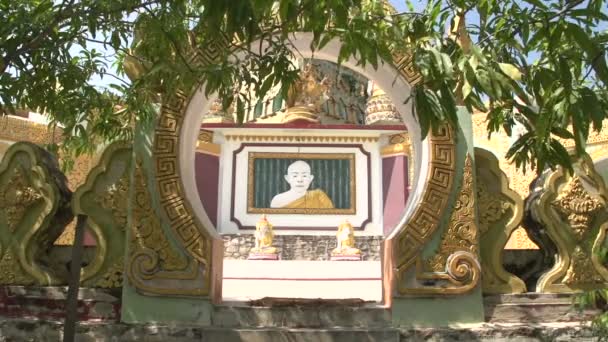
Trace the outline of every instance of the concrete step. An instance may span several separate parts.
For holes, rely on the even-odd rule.
[[[215,306],[212,316],[212,325],[216,327],[233,328],[263,327],[270,328],[361,328],[378,329],[391,327],[391,315],[390,310],[380,306],[343,306],[317,305],[313,304],[308,306],[298,305],[263,307],[228,305]]]
[[[599,312],[596,310],[588,310],[580,311],[574,305],[573,296],[569,294],[541,294],[530,293],[526,294],[488,296],[484,297],[484,305],[486,321],[491,323],[544,322],[565,322],[584,321],[589,319]]]
[[[484,295],[484,303],[489,304],[511,304],[524,303],[528,304],[531,303],[554,304],[570,304],[573,302],[573,298],[572,294],[560,294],[538,293],[524,293],[520,294],[513,294],[491,295]]]
[[[236,329],[226,328],[147,324],[143,325],[132,325],[117,323],[80,324],[77,330],[76,341],[98,342],[107,341],[121,342],[132,341],[161,342],[336,342],[436,342],[459,341],[494,342],[527,342],[570,341],[591,342],[597,340],[598,335],[587,326],[571,322],[571,323],[533,324],[479,324],[445,328],[364,329],[342,328],[313,329],[277,328],[246,328]],[[0,320],[0,341],[60,341],[62,337],[62,324],[57,322],[13,320]]]
[[[400,332],[396,329],[361,329],[343,328],[321,329],[283,329],[277,328],[271,329],[266,328],[262,329],[213,329],[207,330],[200,341],[207,342],[215,342],[219,341],[226,342],[318,342],[400,342]]]

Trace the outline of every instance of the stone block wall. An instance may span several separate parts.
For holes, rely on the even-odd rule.
[[[281,260],[329,260],[331,251],[336,247],[337,242],[334,236],[283,235],[282,235],[274,236],[273,246],[278,248]],[[253,234],[227,234],[223,236],[225,248],[224,259],[247,259],[250,251],[254,246],[255,240]],[[380,250],[383,239],[383,236],[360,236],[355,238],[356,247],[360,249],[362,253],[362,260],[371,261],[380,261]]]

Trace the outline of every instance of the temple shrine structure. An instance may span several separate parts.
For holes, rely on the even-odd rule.
[[[302,57],[295,62],[300,76],[284,98],[276,88],[252,102],[242,123],[237,121],[233,108],[224,109],[216,95],[205,95],[204,84],[166,95],[154,124],[137,126],[134,142],[113,142],[93,156],[79,158],[70,174],[61,173],[56,159],[39,146],[61,139],[61,132],[48,129],[43,117],[27,112],[0,118],[0,318],[0,336],[17,338],[26,323],[30,336],[55,340],[61,335],[76,216],[87,216],[77,307],[80,337],[102,341],[119,332],[125,340],[146,335],[149,341],[404,341],[433,339],[492,340],[500,336],[519,338],[591,338],[593,331],[581,323],[598,312],[572,310],[574,295],[608,286],[606,263],[598,254],[605,243],[608,226],[606,133],[591,136],[587,156],[574,161],[574,174],[558,169],[524,176],[503,158],[514,138],[498,134],[487,140],[484,115],[458,107],[459,127],[444,125],[423,137],[408,97],[422,77],[414,69],[410,55],[396,54],[375,68],[348,60],[336,65],[341,42],[331,40],[322,51],[310,51],[311,33],[296,33],[292,43]],[[214,51],[226,47],[221,38],[191,53],[189,62],[200,65],[214,63]],[[530,333],[530,323],[539,328]]]

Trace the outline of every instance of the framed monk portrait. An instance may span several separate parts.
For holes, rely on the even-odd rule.
[[[290,214],[312,214],[351,215],[356,213],[355,162],[355,153],[293,153],[271,152],[249,152],[248,156],[247,203],[247,213]]]

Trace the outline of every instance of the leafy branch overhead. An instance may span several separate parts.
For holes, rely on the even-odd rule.
[[[531,0],[461,0],[404,2],[409,11],[399,12],[382,0],[251,0],[247,1],[183,0],[68,0],[59,2],[50,0],[0,1],[0,104],[4,112],[25,108],[48,114],[54,125],[64,126],[65,138],[63,148],[77,154],[92,150],[98,143],[115,139],[129,139],[136,122],[147,122],[155,116],[164,94],[187,88],[205,79],[207,91],[218,93],[226,109],[232,105],[241,121],[252,102],[252,93],[261,96],[278,86],[284,94],[297,76],[293,62],[300,56],[292,44],[293,32],[311,32],[314,38],[311,48],[318,51],[334,38],[341,42],[340,63],[350,58],[375,67],[394,53],[411,54],[423,81],[415,86],[411,97],[392,100],[413,102],[416,117],[424,133],[446,121],[457,124],[456,105],[463,105],[474,111],[487,112],[490,131],[506,130],[509,134],[515,124],[525,128],[508,153],[518,166],[541,170],[548,166],[570,165],[568,152],[563,145],[564,138],[574,140],[577,154],[583,153],[590,130],[600,130],[608,111],[608,70],[606,53],[608,42],[608,5],[602,0],[547,1]],[[188,62],[192,52],[211,45],[218,47],[215,64],[201,66]],[[99,79],[109,86],[101,88]]]

